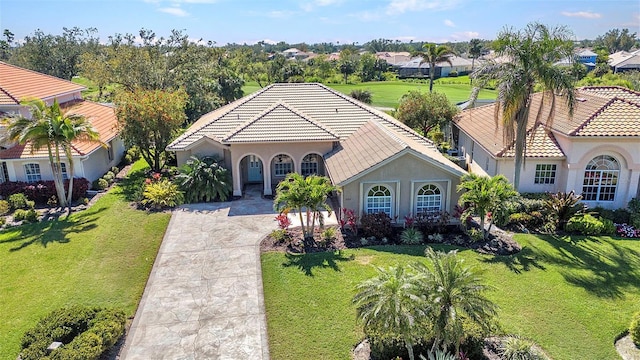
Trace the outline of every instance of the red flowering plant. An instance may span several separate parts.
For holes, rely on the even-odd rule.
[[[287,230],[290,225],[291,227],[291,221],[288,216],[287,213],[283,212],[276,216],[275,219],[278,222],[278,226],[280,229]]]

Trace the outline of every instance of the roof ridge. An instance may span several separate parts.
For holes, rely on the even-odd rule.
[[[572,131],[567,135],[572,136],[576,136],[578,132],[579,132],[585,128],[589,123],[603,112],[614,102],[621,99],[617,97],[613,97],[602,106],[589,116],[588,118]]]
[[[17,104],[20,104],[20,101],[16,98],[9,92],[2,87],[0,85],[0,91],[2,91],[4,93]]]
[[[403,148],[411,148],[409,144],[401,139],[398,135],[400,134],[395,133],[390,129],[377,121],[374,119],[368,119],[367,123],[371,122],[378,127],[395,141],[403,146]]]
[[[225,107],[228,107],[228,110],[222,113],[210,121],[205,123],[201,126],[197,128],[192,129],[192,131],[186,132],[182,134],[170,143],[169,146],[176,144],[219,120],[223,117],[227,115],[232,111],[236,109],[240,106],[244,104],[253,99],[275,85],[275,83],[267,86],[253,93],[229,103],[200,116],[200,117],[196,122],[200,119]],[[190,128],[187,130],[191,130]]]
[[[558,143],[552,131],[544,123],[540,122],[536,122],[527,132],[525,139],[529,137],[529,136],[533,136],[531,143],[535,137],[535,133],[541,128],[545,131],[545,136],[551,141],[552,141],[559,151],[565,156],[566,155]],[[514,147],[515,143],[514,139],[508,146],[506,146],[500,151],[496,155],[497,157],[501,157],[511,150],[515,151]],[[527,149],[525,146],[525,158],[527,154]]]
[[[266,109],[249,120],[234,129],[222,137],[221,141],[223,142],[227,141],[232,137],[236,135],[268,114],[272,112],[276,109],[281,107],[293,113],[305,121],[321,129],[337,139],[341,138],[328,128],[317,122],[310,117],[284,101],[281,98],[274,103]]]

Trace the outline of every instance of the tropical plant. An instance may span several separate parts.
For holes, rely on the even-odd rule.
[[[489,229],[485,229],[485,220],[489,212],[501,212],[503,207],[508,200],[515,198],[518,194],[513,187],[503,175],[499,175],[492,177],[481,176],[476,174],[471,173],[463,176],[460,183],[457,188],[457,192],[464,191],[460,196],[459,201],[460,206],[467,204],[466,209],[461,217],[463,219],[470,215],[475,215],[480,217],[480,225],[483,232],[483,237],[486,239],[490,230],[491,222],[489,224]]]
[[[30,99],[20,103],[29,107],[31,118],[20,116],[9,119],[5,138],[11,141],[16,141],[21,144],[30,143],[33,152],[46,147],[52,172],[58,200],[61,207],[68,206],[70,214],[72,196],[74,169],[74,162],[72,158],[72,143],[77,140],[90,141],[98,141],[99,136],[88,120],[83,116],[63,111],[56,99],[50,107],[39,99]],[[64,182],[62,171],[61,152],[66,156],[69,169],[69,185],[68,194],[65,194]]]
[[[373,237],[379,240],[390,237],[393,234],[392,221],[388,214],[381,212],[377,212],[379,213],[363,214],[360,220],[360,224],[362,229],[363,236],[368,237]]]
[[[180,173],[176,177],[176,181],[184,193],[186,202],[191,203],[203,201],[208,202],[218,200],[223,201],[227,200],[232,190],[232,183],[231,176],[227,169],[220,165],[216,157],[204,157],[200,158],[193,156],[179,169]]]
[[[558,94],[563,98],[562,106],[566,106],[572,115],[575,102],[574,85],[575,78],[572,74],[553,64],[559,60],[573,57],[573,36],[567,27],[551,27],[538,23],[531,23],[523,30],[517,31],[506,27],[494,42],[494,49],[497,55],[506,57],[510,60],[499,63],[487,62],[473,73],[472,77],[479,80],[477,90],[491,82],[497,83],[496,120],[501,122],[507,143],[515,142],[515,162],[514,187],[518,189],[526,151],[526,139],[533,93],[537,88],[543,91],[542,103],[534,117],[536,122],[541,122],[544,109],[547,113],[546,122],[548,126],[553,120]],[[478,91],[473,91],[472,98],[476,99]]]
[[[497,306],[484,296],[484,292],[490,288],[482,283],[482,278],[469,268],[464,266],[462,260],[458,259],[455,250],[447,253],[436,252],[430,246],[424,251],[431,267],[420,262],[414,263],[413,268],[417,274],[418,285],[426,297],[424,312],[428,318],[434,339],[432,351],[440,347],[444,350],[453,345],[458,353],[462,340],[466,336],[463,324],[466,321],[476,325],[485,332],[489,332],[494,326],[497,313]]]
[[[422,355],[420,355],[420,359],[423,360],[459,360],[459,358],[453,354],[443,351],[439,349],[434,350],[436,351],[430,351],[427,355],[429,356],[426,358]]]
[[[415,360],[413,346],[421,337],[423,331],[421,319],[425,317],[423,302],[414,275],[408,272],[401,266],[387,268],[377,268],[378,275],[357,285],[357,293],[352,300],[356,307],[358,319],[363,323],[366,334],[384,334],[390,337],[402,340],[409,353],[409,360]]]
[[[429,75],[430,79],[429,92],[433,92],[433,84],[435,77],[435,69],[438,63],[447,62],[451,67],[452,63],[450,57],[455,55],[454,51],[446,45],[437,45],[433,43],[425,43],[423,46],[423,51],[418,51],[413,53],[413,56],[418,56],[422,58],[420,65],[424,63],[429,63]]]
[[[508,360],[537,360],[545,358],[536,349],[533,342],[518,336],[508,336],[501,341],[499,349],[503,359]]]
[[[178,186],[167,179],[163,179],[151,183],[145,186],[143,196],[142,204],[155,209],[160,209],[168,207],[174,207],[182,203],[184,198],[183,195]]]
[[[472,67],[471,71],[473,72],[475,68],[475,60],[480,57],[480,56],[482,52],[482,43],[480,39],[476,38],[469,40],[469,57],[471,57],[472,61]],[[470,79],[471,81],[471,85],[472,83],[472,79]]]
[[[370,91],[366,90],[359,89],[355,89],[350,92],[349,96],[359,101],[367,104],[371,104],[372,102],[372,95]]]
[[[276,186],[276,196],[274,200],[274,209],[279,212],[287,212],[294,208],[298,212],[300,219],[301,227],[305,238],[313,238],[316,220],[322,225],[323,219],[321,211],[325,210],[331,214],[332,209],[326,202],[329,194],[340,189],[334,186],[328,178],[316,175],[312,175],[305,177],[297,173],[290,173]],[[307,215],[307,220],[305,225],[303,217],[303,210]]]
[[[580,203],[582,196],[578,194],[577,196],[573,190],[568,193],[560,192],[555,194],[551,194],[549,199],[545,200],[545,206],[555,223],[557,228],[564,230],[566,224],[574,215],[578,214],[584,210],[584,206]]]
[[[418,229],[413,227],[409,227],[402,232],[400,238],[402,244],[413,245],[421,244],[423,242],[424,238],[423,234]]]

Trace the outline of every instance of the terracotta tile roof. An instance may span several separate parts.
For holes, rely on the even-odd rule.
[[[18,105],[20,101],[26,98],[37,98],[45,100],[56,96],[74,92],[78,92],[86,88],[68,81],[22,68],[2,62],[0,62],[0,105]]]
[[[63,109],[69,114],[76,114],[85,116],[89,120],[100,135],[100,140],[105,144],[117,136],[117,120],[114,108],[110,106],[87,101],[78,101],[71,103],[62,104]],[[48,154],[45,147],[35,152],[28,142],[26,145],[17,145],[7,149],[0,150],[0,159],[37,158],[47,158]],[[84,156],[98,149],[101,145],[96,142],[78,141],[73,143],[73,150],[72,152],[74,156]]]
[[[577,89],[575,106],[573,116],[569,115],[564,98],[557,97],[553,119],[546,132],[571,136],[640,136],[640,98],[639,93],[619,87],[587,87]],[[476,108],[465,110],[458,115],[454,121],[459,129],[474,138],[477,143],[496,157],[505,156],[512,156],[512,143],[507,142],[503,135],[503,127],[501,123],[501,113],[497,120],[495,114],[495,103]],[[549,98],[544,99],[543,106],[543,93],[536,93],[533,97],[530,111],[528,128],[530,133],[535,134],[530,130],[540,125],[536,123],[536,115],[541,107],[539,122],[546,125],[551,110]],[[541,129],[536,129],[533,145],[538,146],[528,148],[527,156],[550,156],[555,138],[539,142],[535,141]]]
[[[526,157],[545,158],[565,158],[566,156],[558,144],[553,134],[546,131],[544,127],[540,123],[534,130],[530,130],[527,136],[526,151]],[[499,154],[498,156],[507,157],[515,157],[515,147],[512,143],[504,152]]]
[[[340,138],[331,131],[290,106],[281,102],[278,102],[232,132],[221,141],[225,143],[271,142],[327,141],[334,141]]]

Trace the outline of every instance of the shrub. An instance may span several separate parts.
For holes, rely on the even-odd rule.
[[[451,71],[450,73],[449,71],[448,77],[458,77],[458,72],[456,71]]]
[[[409,227],[403,231],[400,237],[400,239],[402,244],[411,245],[415,245],[420,244],[423,242],[424,238],[423,234],[418,229],[413,227]]]
[[[271,232],[270,235],[275,241],[280,243],[283,242],[289,238],[288,230],[284,229],[276,229]]]
[[[15,211],[13,215],[14,221],[24,221],[32,223],[38,221],[38,216],[37,212],[33,209],[26,210],[24,209],[19,209]]]
[[[56,207],[58,205],[58,201],[57,196],[53,195],[55,196],[51,196],[47,201],[47,206],[52,207]]]
[[[6,217],[0,217],[0,227],[1,227],[5,225],[7,220]]]
[[[509,219],[512,214],[519,213],[531,213],[538,210],[545,218],[548,211],[545,204],[545,200],[538,196],[535,198],[529,198],[522,194],[521,197],[511,200],[506,201],[497,211],[493,213],[493,222],[499,227],[505,227],[510,224]]]
[[[103,175],[102,179],[107,181],[109,183],[107,184],[112,184],[114,181],[114,177],[111,172],[109,172],[104,175]]]
[[[364,237],[374,237],[380,240],[383,238],[392,236],[392,232],[391,218],[387,214],[383,212],[372,214],[364,214],[361,219],[361,226]]]
[[[94,183],[94,187],[98,190],[105,190],[107,187],[108,189],[109,184],[108,180],[107,180],[103,178],[99,178],[101,179],[97,179]]]
[[[603,221],[589,214],[581,214],[573,217],[568,221],[566,226],[566,230],[573,233],[577,233],[585,235],[594,236],[602,234],[605,228]]]
[[[503,359],[508,360],[531,360],[544,359],[544,357],[536,350],[532,341],[516,336],[509,336],[502,340],[500,347],[500,351]]]
[[[114,175],[115,177],[115,174],[118,174],[120,170],[118,167],[115,166],[110,168],[112,169],[110,170]]]
[[[484,240],[484,236],[483,232],[480,229],[472,228],[467,231],[467,235],[468,235],[472,243],[479,242]]]
[[[545,200],[544,204],[551,218],[555,223],[557,228],[564,230],[567,222],[575,215],[580,213],[584,210],[584,205],[580,203],[582,196],[580,195],[576,195],[574,191],[567,193],[559,192],[555,194],[551,194],[549,199]]]
[[[336,228],[332,227],[329,227],[323,230],[321,235],[323,240],[326,242],[330,242],[334,240],[336,235]]]
[[[344,231],[345,227],[349,227],[355,236],[357,236],[357,230],[358,230],[357,226],[358,218],[355,214],[355,211],[351,209],[343,208],[341,213],[343,213],[339,222],[342,231]]]
[[[446,228],[450,221],[451,216],[448,212],[444,211],[439,212],[421,213],[416,216],[414,222],[414,226],[420,230],[424,234],[432,233],[434,232],[438,233],[442,233],[446,232]]]
[[[633,315],[629,328],[629,334],[632,340],[636,346],[640,346],[640,312],[638,312]]]
[[[176,180],[184,194],[186,201],[190,203],[216,201],[226,201],[232,193],[232,182],[231,175],[227,169],[221,165],[217,157],[204,157],[200,158],[192,156],[180,169]]]
[[[5,215],[9,213],[11,209],[11,207],[8,201],[6,200],[0,200],[0,216]]]
[[[151,183],[145,186],[143,194],[142,205],[155,209],[160,209],[170,207],[174,207],[182,203],[183,199],[183,195],[177,185],[166,179],[162,179],[162,180]]]
[[[603,223],[603,228],[601,234],[606,235],[614,235],[616,232],[617,228],[613,221],[608,219],[601,219],[602,225]]]
[[[36,183],[16,182],[8,182],[0,183],[0,196],[7,198],[13,194],[22,193],[30,200],[34,201],[38,204],[47,204],[47,202],[52,196],[57,195],[54,182],[52,181],[41,181]],[[74,182],[72,192],[72,199],[76,200],[84,196],[89,187],[89,181],[84,178],[74,178]],[[68,189],[69,180],[65,180],[64,187]]]
[[[372,95],[370,91],[366,90],[359,89],[355,89],[350,92],[349,96],[359,101],[367,104],[371,104],[372,102]]]
[[[16,210],[17,209],[26,209],[27,207],[27,197],[22,193],[17,193],[9,196],[8,201],[12,209]]]
[[[286,213],[281,213],[275,217],[275,219],[278,223],[278,227],[281,229],[289,229],[287,228],[291,225],[291,221],[289,218]]]
[[[515,213],[510,215],[508,224],[512,225],[513,224],[518,224],[527,228],[538,228],[543,225],[545,219],[543,215],[540,211],[533,211],[530,213]]]
[[[124,158],[125,163],[130,164],[136,161],[141,157],[140,152],[138,147],[137,146],[133,146],[127,150],[125,155]]]
[[[22,350],[20,354],[20,359],[27,360],[46,358],[47,348],[53,341],[63,342],[63,346],[51,352],[48,359],[98,359],[103,352],[115,344],[124,332],[126,317],[123,311],[107,309],[93,308],[81,306],[74,306],[56,310],[40,321],[35,327],[24,334],[22,341]]]
[[[439,233],[434,233],[436,234],[432,234],[428,235],[428,240],[433,243],[443,243],[444,241],[444,237],[443,235]]]

